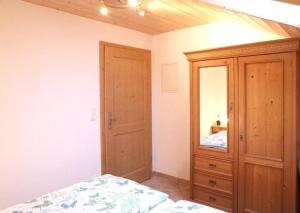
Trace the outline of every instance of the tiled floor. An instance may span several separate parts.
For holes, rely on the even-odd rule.
[[[144,182],[142,184],[150,187],[155,189],[166,193],[169,194],[169,198],[175,201],[182,200],[189,200],[189,184],[178,181],[165,177],[157,175],[153,175],[151,179]]]

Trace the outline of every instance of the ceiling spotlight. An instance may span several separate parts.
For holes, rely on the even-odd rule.
[[[100,6],[99,11],[101,15],[106,16],[108,13],[109,12],[107,7],[106,6],[104,2],[104,0],[100,0]]]
[[[101,15],[106,16],[108,13],[108,8],[107,7],[103,5],[103,6],[100,7],[100,11]]]
[[[140,16],[144,17],[145,15],[145,11],[143,10],[144,6],[144,4],[148,2],[148,0],[115,0],[115,2],[114,2],[110,0],[98,0],[99,2],[99,13],[103,16],[105,16],[109,14],[110,12],[109,8],[116,8],[123,9],[134,8],[134,11]]]
[[[143,10],[139,10],[138,13],[140,16],[144,17],[145,15],[145,11]]]
[[[132,6],[133,8],[138,6],[138,0],[128,0],[128,4],[131,8]]]

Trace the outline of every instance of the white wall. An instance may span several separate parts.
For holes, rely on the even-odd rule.
[[[151,36],[123,28],[87,19],[50,9],[34,5],[18,0],[0,0],[0,209],[66,186],[87,178],[100,172],[100,152],[99,119],[94,122],[90,122],[91,110],[95,109],[99,113],[99,40],[108,41],[147,49],[151,49]]]
[[[99,113],[99,50],[98,41],[102,40],[142,48],[152,49],[153,81],[153,163],[154,170],[182,178],[189,179],[189,84],[188,63],[182,53],[188,51],[240,43],[244,43],[279,38],[278,36],[262,32],[242,26],[225,22],[166,33],[152,37],[148,35],[119,27],[87,19],[50,9],[34,5],[18,0],[0,0],[0,209],[74,183],[98,173],[100,169],[100,152],[99,119],[94,122],[90,122],[91,110],[95,109]],[[168,64],[178,62],[179,70],[179,85],[177,93],[161,93],[161,77],[160,72],[161,64]]]
[[[189,179],[189,157],[190,143],[189,130],[190,126],[189,103],[189,65],[183,53],[184,52],[237,44],[247,43],[280,38],[280,36],[271,34],[257,30],[247,26],[229,22],[221,22],[217,23],[180,30],[153,36],[152,54],[153,58],[152,65],[152,85],[153,107],[152,111],[153,115],[153,160],[154,170],[160,172],[175,176],[180,178]],[[177,93],[166,93],[161,91],[161,64],[168,64],[171,63],[178,63],[179,69],[179,88]]]

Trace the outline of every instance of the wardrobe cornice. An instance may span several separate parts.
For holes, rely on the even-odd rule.
[[[297,38],[292,38],[276,40],[260,42],[248,44],[229,46],[218,48],[209,49],[197,51],[188,52],[184,53],[190,62],[202,60],[215,59],[234,57],[246,56],[266,54],[276,53],[293,52],[299,52],[300,48],[300,37],[295,37]]]

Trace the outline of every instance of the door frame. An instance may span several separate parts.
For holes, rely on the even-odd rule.
[[[99,65],[100,71],[99,75],[100,81],[99,79],[100,87],[100,135],[100,143],[101,155],[100,159],[101,163],[101,174],[107,173],[106,172],[106,162],[107,158],[106,153],[106,143],[105,124],[106,120],[105,119],[105,70],[105,47],[115,47],[144,51],[151,51],[147,49],[137,48],[129,46],[112,43],[104,41],[99,41]],[[150,140],[152,140],[152,119],[150,119],[150,125],[149,125],[151,135],[150,136]],[[152,166],[152,148],[151,150],[151,168]],[[150,110],[150,118],[152,118],[152,110]],[[152,98],[150,98],[150,104],[152,107],[152,103]],[[150,71],[151,69],[151,57],[150,59]],[[150,89],[150,97],[151,95],[151,87]],[[151,79],[151,74],[150,76],[150,81]]]

